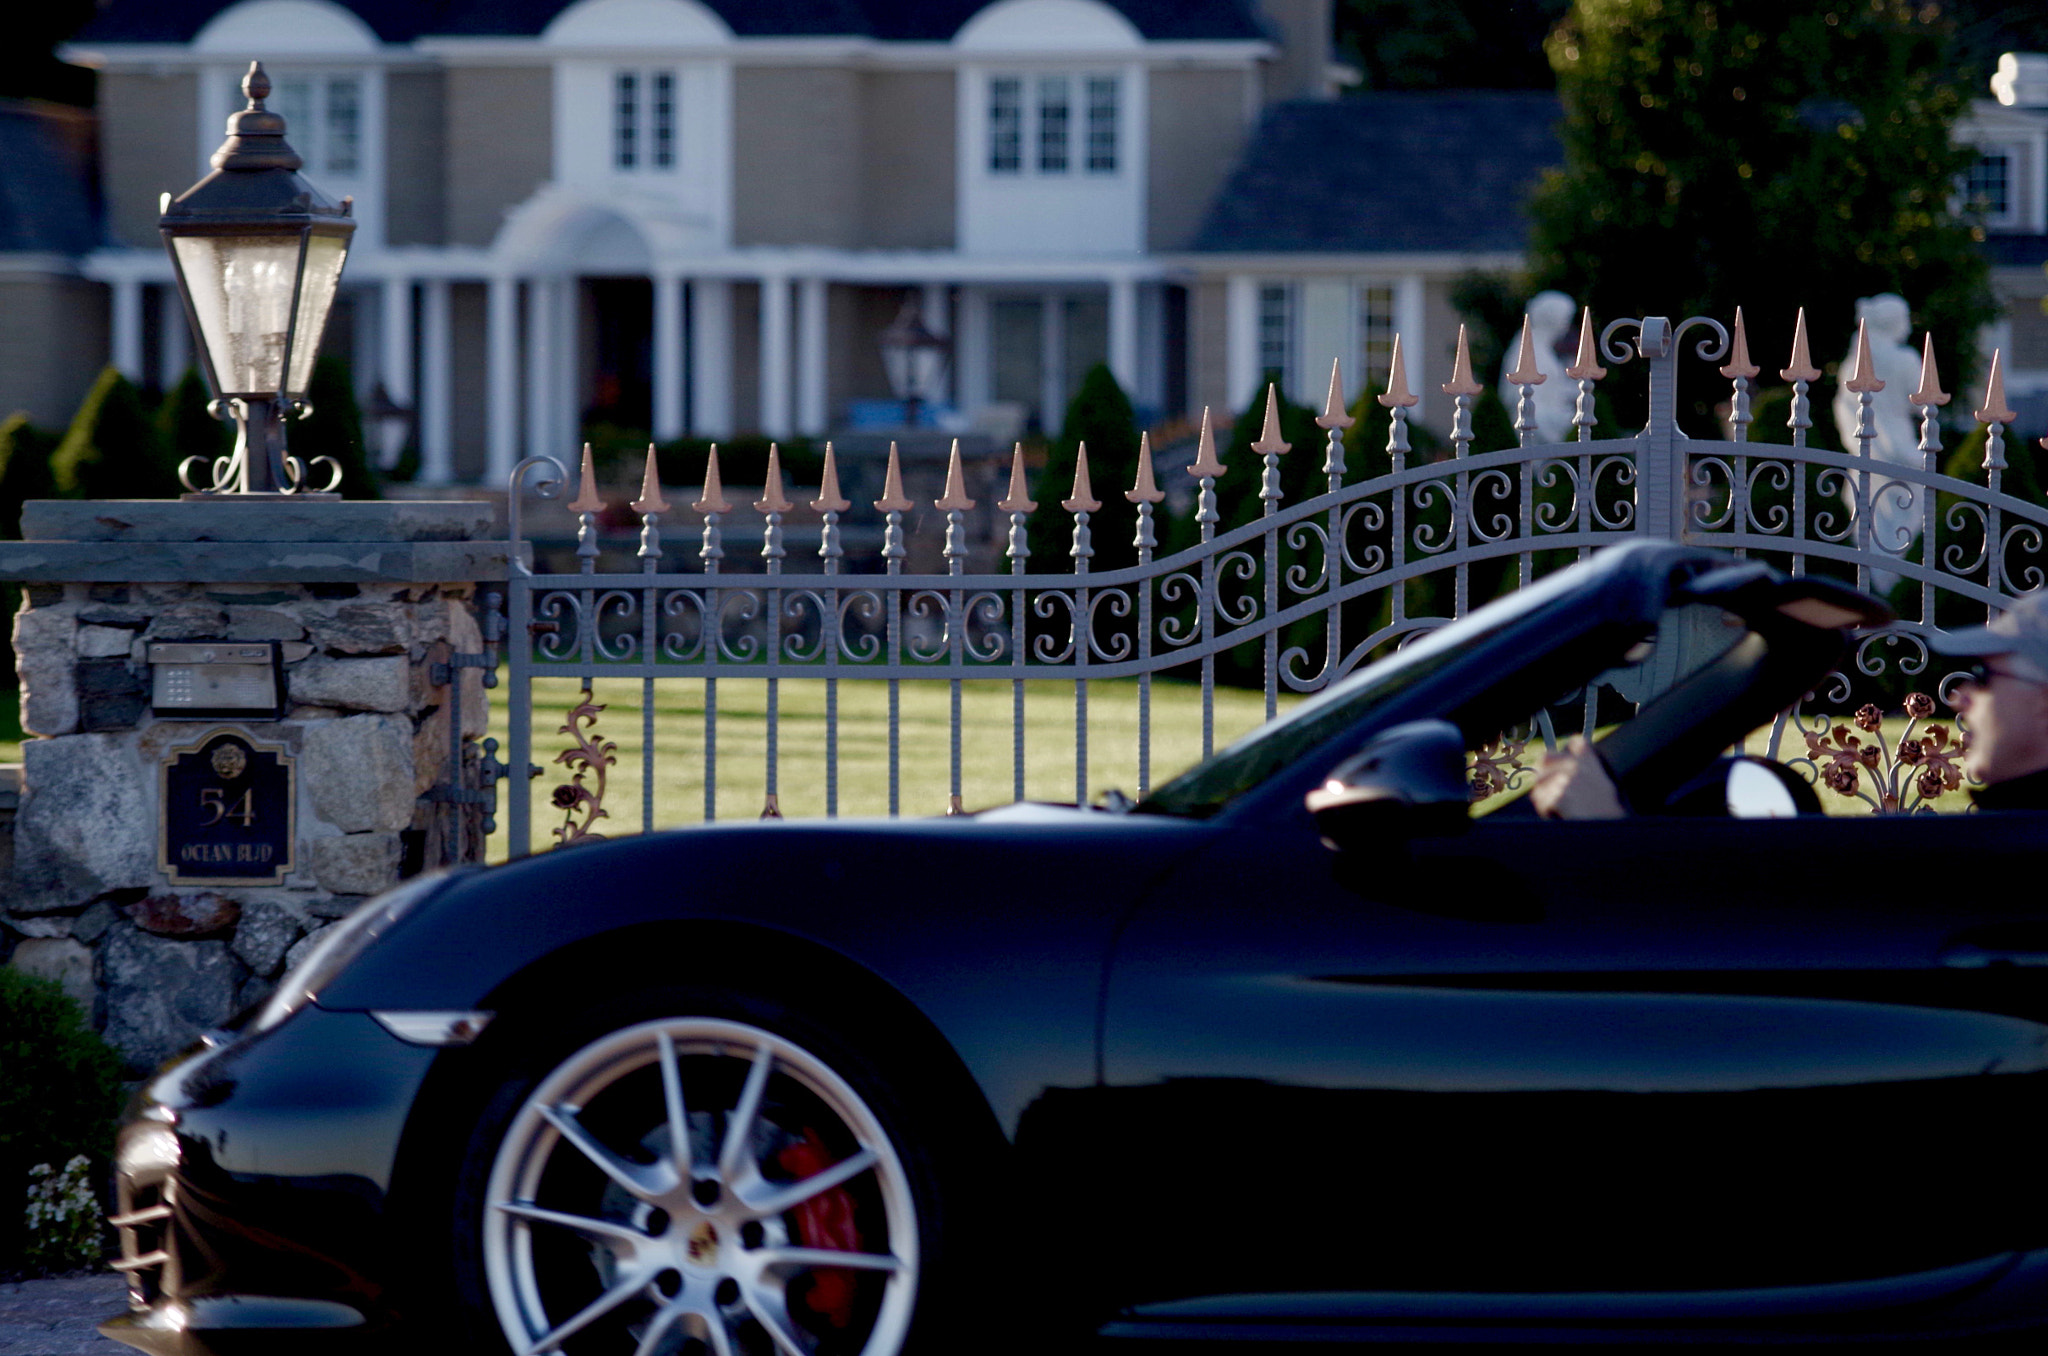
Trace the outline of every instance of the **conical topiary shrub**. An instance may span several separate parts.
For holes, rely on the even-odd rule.
[[[1032,495],[1040,505],[1029,522],[1030,569],[1034,572],[1068,572],[1076,566],[1072,556],[1074,515],[1061,507],[1073,487],[1079,444],[1087,444],[1092,488],[1102,507],[1089,515],[1093,555],[1089,567],[1096,572],[1135,564],[1135,507],[1123,496],[1134,484],[1139,437],[1133,406],[1106,365],[1098,364],[1087,373],[1067,409],[1059,437],[1052,445]]]
[[[173,461],[158,436],[156,426],[143,409],[136,387],[110,364],[95,382],[50,461],[56,493],[65,497],[88,499],[141,499],[174,497],[182,491]]]
[[[192,482],[203,486],[211,483],[213,461],[232,454],[235,439],[234,426],[207,413],[211,395],[197,369],[188,367],[183,376],[166,394],[154,417],[158,436],[174,468],[194,457],[202,459],[192,467]]]

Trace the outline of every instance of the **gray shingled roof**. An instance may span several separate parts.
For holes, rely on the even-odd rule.
[[[1270,108],[1240,162],[1213,203],[1190,248],[1205,252],[1493,252],[1521,250],[1528,230],[1520,205],[1542,170],[1563,164],[1556,128],[1561,112],[1555,95],[1517,90],[1362,94],[1333,101],[1291,102]]]
[[[894,41],[945,41],[990,0],[701,0],[741,36],[854,35]],[[423,35],[533,36],[566,7],[570,0],[341,0],[387,42],[406,42]],[[1154,40],[1256,39],[1265,36],[1248,0],[1104,0],[1125,14],[1144,37]],[[231,0],[104,0],[96,16],[76,38],[80,43],[187,42],[215,15],[228,8]]]
[[[0,99],[0,251],[81,255],[101,244],[101,227],[92,154],[92,122],[83,112]]]

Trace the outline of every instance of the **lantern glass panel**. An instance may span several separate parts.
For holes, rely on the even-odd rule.
[[[284,389],[293,396],[303,395],[308,387],[347,253],[347,237],[314,234],[308,239],[304,276],[301,284],[289,379]]]
[[[178,236],[173,242],[194,312],[222,394],[271,395],[283,389],[284,365],[301,239],[295,234],[287,236]]]

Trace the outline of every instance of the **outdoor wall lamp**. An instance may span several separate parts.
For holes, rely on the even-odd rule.
[[[249,105],[229,117],[226,140],[210,159],[215,170],[176,198],[164,194],[159,221],[190,323],[197,337],[216,416],[225,408],[237,423],[238,438],[232,455],[213,459],[210,485],[194,484],[195,456],[179,467],[180,480],[195,494],[273,497],[332,493],[340,482],[340,467],[327,457],[330,479],[320,491],[307,485],[308,467],[286,452],[284,415],[312,413],[304,398],[355,226],[349,198],[335,205],[297,173],[303,162],[284,140],[285,119],[263,106],[273,87],[259,63],[253,61],[241,85]]]
[[[923,322],[919,295],[914,291],[905,300],[895,320],[881,333],[880,342],[885,369],[893,394],[905,404],[905,425],[914,429],[919,423],[919,406],[937,391],[946,363],[948,345],[946,340],[929,329]]]

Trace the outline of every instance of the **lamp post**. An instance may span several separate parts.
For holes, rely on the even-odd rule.
[[[303,162],[284,140],[285,119],[263,106],[272,86],[260,63],[252,62],[241,86],[249,105],[229,117],[226,140],[210,159],[215,170],[175,199],[165,193],[159,221],[218,414],[224,407],[237,423],[238,437],[232,456],[214,459],[209,486],[194,485],[191,457],[178,471],[188,490],[203,496],[281,497],[331,494],[340,481],[340,467],[326,457],[332,478],[322,491],[308,488],[306,466],[286,452],[284,415],[312,413],[304,397],[355,226],[349,198],[335,205],[297,173]]]
[[[905,300],[896,318],[880,335],[880,344],[886,372],[894,395],[905,404],[905,424],[914,429],[918,423],[919,408],[936,390],[945,367],[948,345],[946,340],[929,329],[922,320],[920,300],[913,291]]]

